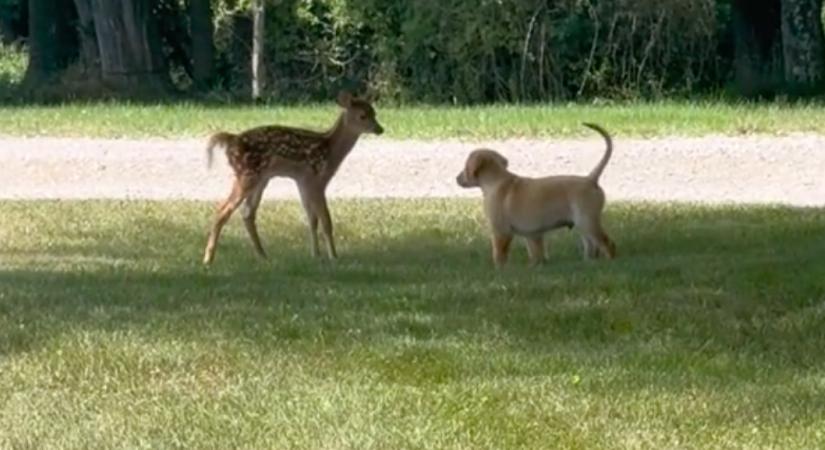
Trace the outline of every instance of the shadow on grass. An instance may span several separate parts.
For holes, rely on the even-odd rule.
[[[0,272],[0,353],[31,352],[45,345],[58,345],[63,334],[81,332],[131,332],[153,339],[252,341],[264,351],[285,346],[360,347],[401,340],[436,343],[457,340],[495,343],[517,351],[544,355],[576,352],[572,359],[642,365],[655,372],[657,365],[677,366],[697,357],[710,366],[719,358],[789,370],[825,366],[825,232],[825,211],[818,209],[762,208],[693,208],[628,205],[611,210],[607,224],[619,246],[620,258],[611,262],[582,262],[573,236],[561,231],[550,238],[550,263],[538,269],[527,269],[524,248],[515,246],[509,267],[500,272],[491,269],[486,238],[474,219],[457,215],[448,222],[417,223],[413,217],[397,216],[407,225],[372,229],[358,225],[360,208],[342,214],[339,234],[341,259],[333,263],[308,257],[305,229],[296,208],[279,211],[276,218],[262,222],[262,234],[272,256],[268,263],[256,260],[237,220],[231,223],[222,241],[215,266],[205,269],[198,264],[205,234],[181,220],[176,222],[159,213],[132,214],[107,228],[72,233],[41,250],[16,246],[0,252],[0,259],[14,261],[13,268]]]

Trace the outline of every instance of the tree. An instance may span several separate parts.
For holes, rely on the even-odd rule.
[[[197,89],[203,89],[211,85],[214,77],[214,56],[215,52],[213,35],[214,31],[212,20],[213,15],[210,0],[190,0],[189,5],[189,11],[190,31],[192,47],[193,81]]]
[[[14,42],[21,35],[20,30],[22,23],[25,18],[23,13],[26,6],[22,4],[19,0],[0,0],[0,42],[7,44]]]
[[[23,83],[30,88],[35,88],[52,78],[69,64],[76,54],[76,34],[72,28],[76,15],[71,0],[30,0],[28,4],[29,38],[29,62]]]
[[[100,78],[100,55],[94,23],[94,19],[92,7],[92,0],[74,0],[78,15],[77,32],[80,46],[79,61],[85,75],[93,77],[96,80]]]
[[[781,0],[735,0],[733,3],[732,16],[735,45],[734,68],[734,78],[740,93],[748,97],[754,97],[772,93],[781,85],[783,64],[781,51],[780,14]]]
[[[91,0],[94,26],[100,53],[101,73],[102,81],[111,88],[146,95],[164,94],[171,90],[167,66],[163,56],[157,20],[153,12],[157,5],[157,0]]]
[[[192,45],[192,38],[188,26],[189,21],[186,12],[181,6],[180,0],[157,0],[156,5],[153,11],[160,34],[160,40],[162,44],[163,57],[169,68],[176,67],[182,69],[190,79],[194,79],[191,51]]]
[[[252,7],[253,15],[253,37],[252,62],[252,98],[257,101],[261,95],[262,79],[263,75],[262,68],[262,59],[264,47],[264,25],[265,13],[263,0],[255,0]]]
[[[782,0],[782,35],[785,83],[791,91],[802,93],[811,92],[821,87],[825,78],[825,36],[823,36],[822,13],[822,0]]]
[[[750,97],[782,93],[811,93],[825,81],[825,41],[821,19],[822,0],[734,0],[732,15],[735,44],[734,77],[741,94]]]

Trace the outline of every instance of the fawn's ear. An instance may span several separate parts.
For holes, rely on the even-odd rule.
[[[367,87],[366,91],[363,96],[362,99],[369,103],[373,103],[377,100],[378,94],[375,89],[371,87]]]
[[[353,98],[352,94],[348,91],[344,91],[339,92],[337,99],[337,104],[343,108],[348,108],[351,106]]]

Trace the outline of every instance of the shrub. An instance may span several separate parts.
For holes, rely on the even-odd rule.
[[[270,90],[280,98],[327,98],[339,87],[362,79],[381,94],[395,98],[458,103],[568,99],[583,97],[650,97],[718,89],[728,77],[730,61],[720,56],[729,17],[729,1],[713,0],[550,0],[416,0],[281,0],[267,7],[267,68]]]

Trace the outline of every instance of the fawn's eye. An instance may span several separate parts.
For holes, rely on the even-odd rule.
[[[363,112],[360,116],[360,120],[365,121],[367,119],[367,115],[364,113]]]

